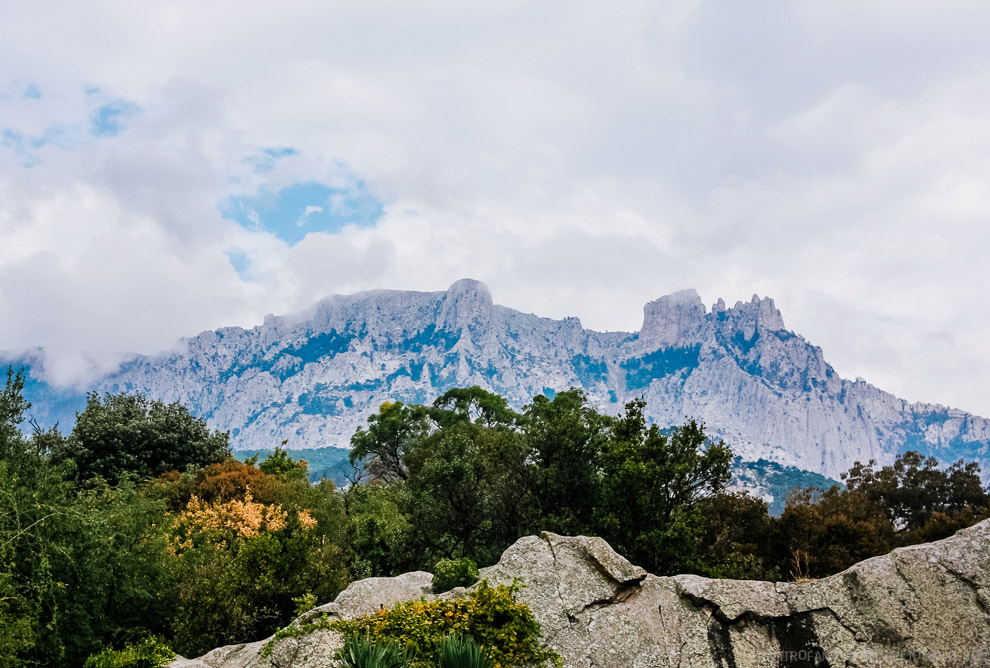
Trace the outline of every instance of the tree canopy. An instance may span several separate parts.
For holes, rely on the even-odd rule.
[[[195,417],[181,404],[152,401],[140,395],[90,393],[84,410],[78,414],[76,425],[67,439],[55,449],[56,460],[73,460],[80,480],[99,477],[112,484],[127,476],[142,480],[173,470],[204,466],[230,458],[229,434],[209,429],[204,421]]]

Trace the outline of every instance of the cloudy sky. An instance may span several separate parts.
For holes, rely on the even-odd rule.
[[[498,303],[547,316],[575,315],[595,329],[638,330],[645,301],[691,286],[709,303],[771,295],[791,328],[825,350],[826,357],[846,378],[860,376],[907,399],[939,402],[990,416],[990,312],[986,277],[990,253],[990,3],[965,1],[706,2],[429,2],[132,2],[35,2],[0,6],[0,351],[45,346],[51,380],[79,383],[126,351],[153,352],[206,328],[258,324],[264,314],[298,311],[324,295],[374,288],[441,290],[462,276],[484,280]]]

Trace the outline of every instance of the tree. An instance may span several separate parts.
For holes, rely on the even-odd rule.
[[[966,463],[961,460],[944,469],[939,468],[939,462],[931,457],[926,458],[916,451],[909,451],[897,456],[893,464],[878,469],[873,459],[865,465],[858,462],[842,476],[850,491],[859,491],[882,509],[898,532],[898,543],[904,545],[947,537],[960,528],[970,525],[990,514],[990,497],[982,485],[979,465],[974,462]]]
[[[371,475],[387,483],[408,479],[407,456],[417,443],[429,433],[428,413],[426,407],[419,405],[406,405],[399,401],[382,403],[378,413],[370,416],[367,429],[359,427],[351,439],[352,448],[350,458],[352,465],[367,460],[365,466]]]
[[[699,501],[721,492],[730,479],[731,450],[721,441],[712,442],[707,439],[702,425],[694,421],[675,429],[668,435],[662,433],[656,424],[648,424],[644,415],[645,401],[637,399],[626,404],[625,411],[613,424],[611,434],[602,452],[602,499],[597,518],[600,534],[627,557],[656,574],[696,571],[702,567],[698,558]]]
[[[87,480],[98,476],[114,485],[124,477],[133,476],[140,480],[159,475],[171,470],[182,470],[191,466],[200,467],[227,459],[230,455],[227,433],[210,430],[204,421],[191,415],[185,407],[178,403],[165,404],[159,401],[150,401],[141,395],[105,394],[102,398],[95,392],[88,395],[87,407],[77,416],[77,424],[66,442],[55,454],[58,460],[74,460],[78,479]]]
[[[490,428],[502,426],[510,428],[519,424],[521,416],[510,408],[505,398],[485,390],[478,385],[467,388],[455,388],[448,391],[434,401],[431,417],[442,427],[457,422],[468,422]]]
[[[22,454],[26,444],[20,431],[19,425],[23,422],[25,412],[30,408],[30,404],[23,398],[23,392],[25,381],[25,375],[23,369],[15,372],[13,367],[8,367],[5,386],[0,391],[0,459]]]
[[[768,511],[768,504],[762,500],[741,492],[728,493],[723,492],[701,501],[700,506],[701,523],[700,536],[704,575],[709,577],[754,580],[778,580],[782,574],[776,565],[777,528]]]
[[[569,391],[557,393],[552,400],[542,395],[537,395],[526,409],[523,431],[528,445],[531,464],[531,481],[536,507],[533,531],[547,530],[574,535],[592,532],[594,509],[598,506],[601,493],[599,470],[603,446],[608,437],[611,419],[602,415],[592,408],[581,390],[573,388]]]
[[[421,443],[418,452],[419,458],[412,468],[401,497],[412,528],[408,543],[417,556],[418,568],[429,568],[440,558],[454,559],[466,556],[482,564],[494,563],[505,548],[526,532],[530,496],[527,484],[527,451],[524,439],[517,431],[501,427],[490,427],[467,422],[453,422]]]
[[[779,520],[782,541],[778,558],[783,570],[796,579],[806,577],[819,578],[836,573],[864,559],[885,553],[894,547],[894,527],[881,506],[861,490],[842,490],[836,486],[824,491],[817,488],[805,488],[792,493]]]

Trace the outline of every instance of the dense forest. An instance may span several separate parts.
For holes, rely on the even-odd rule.
[[[796,490],[779,516],[772,516],[763,500],[727,491],[733,454],[727,444],[709,439],[698,422],[664,430],[646,420],[643,401],[631,401],[617,417],[599,414],[577,389],[537,398],[517,412],[503,398],[476,387],[451,390],[430,405],[385,403],[352,438],[348,485],[309,481],[308,464],[279,447],[241,462],[231,456],[227,434],[214,431],[184,408],[135,396],[91,394],[71,434],[24,424],[30,407],[23,398],[24,374],[10,369],[0,395],[0,666],[95,666],[108,651],[141,645],[162,653],[195,656],[219,645],[265,638],[303,611],[328,601],[355,579],[421,569],[441,574],[446,586],[468,583],[518,538],[543,531],[602,536],[625,557],[657,574],[694,573],[711,577],[796,580],[822,577],[899,546],[941,538],[990,515],[989,500],[976,464],[960,462],[946,468],[911,451],[889,466],[859,463],[844,476],[845,488]]]

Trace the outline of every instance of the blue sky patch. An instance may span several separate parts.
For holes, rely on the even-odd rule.
[[[232,266],[238,274],[243,280],[248,280],[247,272],[250,265],[250,260],[245,253],[238,251],[226,251],[225,254],[228,258]]]
[[[295,155],[299,152],[290,147],[279,147],[277,148],[269,148],[263,149],[254,161],[254,172],[258,174],[270,173],[275,167],[279,159]]]
[[[140,109],[136,104],[123,100],[114,100],[95,109],[90,116],[90,133],[95,136],[116,136],[124,127],[124,121]]]
[[[219,205],[220,212],[226,218],[234,220],[246,228],[263,230],[273,233],[291,245],[298,243],[310,232],[337,233],[347,224],[372,225],[383,215],[383,204],[368,192],[363,181],[348,189],[338,189],[316,182],[297,183],[277,191],[262,189],[254,196],[229,197]]]
[[[33,152],[31,138],[27,137],[23,134],[7,128],[0,132],[0,147],[11,150],[23,167],[29,168],[39,164],[40,160]]]
[[[28,99],[37,100],[42,98],[42,94],[41,90],[39,86],[35,84],[30,84],[25,86],[22,92],[22,99]]]
[[[28,135],[9,128],[0,131],[0,147],[6,148],[12,151],[22,166],[28,168],[33,167],[41,163],[41,159],[36,150],[49,144],[63,149],[70,148],[72,144],[71,129],[63,126],[56,125],[45,129],[41,135]]]

